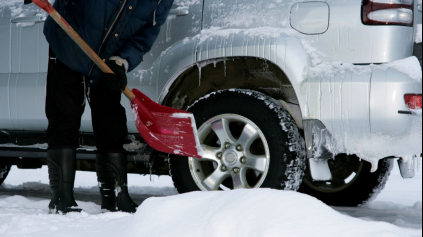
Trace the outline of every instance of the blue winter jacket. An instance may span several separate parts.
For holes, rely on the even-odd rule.
[[[129,62],[129,72],[135,68],[142,62],[144,54],[150,51],[159,34],[161,25],[165,23],[172,6],[174,0],[56,0],[54,4],[55,8],[93,49],[103,59],[108,60],[112,56],[119,56]],[[59,26],[58,26],[50,16],[45,23],[44,32],[52,50],[61,61],[70,68],[88,77],[91,85],[96,83],[101,78],[102,72]]]

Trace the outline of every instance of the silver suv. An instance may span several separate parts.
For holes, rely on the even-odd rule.
[[[403,177],[413,177],[412,162],[422,153],[421,78],[421,0],[324,0],[320,1],[274,0],[176,0],[167,22],[152,50],[137,69],[129,74],[129,86],[140,90],[155,100],[165,105],[190,111],[195,114],[205,157],[201,160],[185,157],[171,157],[148,150],[135,129],[129,102],[122,102],[127,109],[129,130],[132,134],[128,139],[128,166],[132,173],[166,175],[171,174],[179,192],[257,188],[264,187],[287,190],[297,190],[314,196],[331,205],[356,206],[369,200],[382,189],[393,166],[393,159],[398,157]],[[48,54],[48,45],[42,33],[45,16],[33,6],[24,6],[18,1],[1,1],[0,9],[0,183],[4,180],[12,165],[22,168],[39,168],[46,163],[45,133],[47,126],[44,107]],[[94,171],[95,165],[90,111],[88,107],[82,119],[78,157],[78,170]]]

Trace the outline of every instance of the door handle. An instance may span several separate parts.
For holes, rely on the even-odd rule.
[[[12,18],[11,23],[20,23],[31,22],[40,23],[46,21],[47,17],[43,16],[37,16],[35,12],[27,12],[29,13],[24,13],[16,17]]]
[[[171,16],[186,16],[190,13],[189,10],[190,9],[184,8],[179,8],[175,9],[171,9],[170,13],[168,14]]]

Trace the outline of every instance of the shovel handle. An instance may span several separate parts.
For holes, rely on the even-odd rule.
[[[50,15],[59,25],[75,42],[87,55],[104,73],[107,73],[114,74],[114,73],[108,66],[105,62],[106,60],[101,59],[92,49],[79,35],[67,22],[55,9],[51,11]],[[126,97],[131,101],[135,98],[135,95],[127,86],[123,92]]]

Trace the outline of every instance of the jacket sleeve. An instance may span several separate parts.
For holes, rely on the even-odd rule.
[[[172,4],[166,8],[160,13],[155,16],[156,24],[154,26],[153,19],[153,15],[151,15],[151,21],[148,21],[146,25],[127,41],[120,49],[118,55],[122,58],[127,60],[129,64],[128,73],[134,69],[143,61],[143,55],[150,51],[160,32],[160,28],[166,21],[168,16],[171,9]]]

